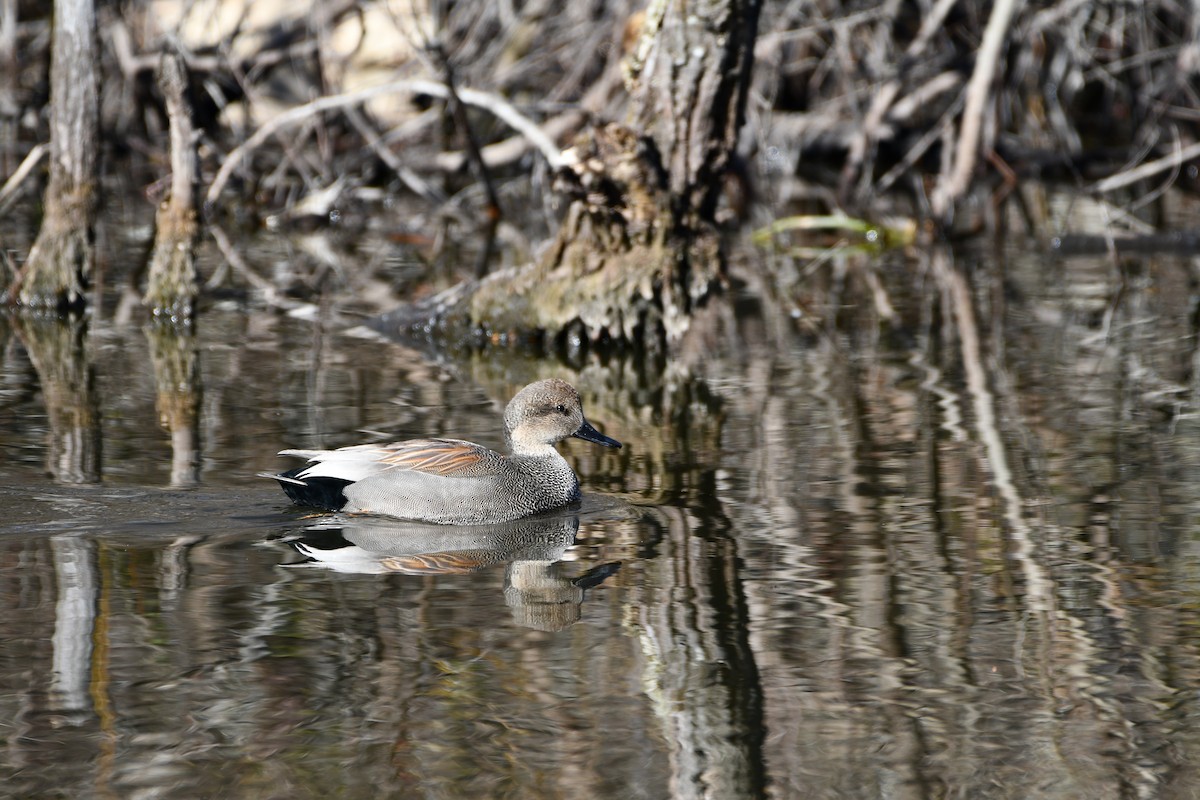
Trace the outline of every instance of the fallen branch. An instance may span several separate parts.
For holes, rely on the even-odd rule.
[[[354,92],[324,97],[294,108],[264,123],[244,142],[228,154],[206,194],[206,205],[214,203],[240,161],[275,133],[323,112],[361,104],[378,97],[396,93],[425,94],[445,99],[449,94],[444,84],[426,80],[402,80]],[[531,120],[522,114],[506,100],[494,94],[470,89],[457,89],[457,95],[463,103],[486,110],[525,136],[542,154],[553,169],[565,166],[558,146]]]
[[[1177,150],[1169,155],[1154,161],[1145,163],[1135,168],[1124,171],[1098,182],[1090,188],[1093,192],[1104,193],[1118,189],[1165,171],[1177,168],[1190,159],[1200,157],[1200,143],[1195,143],[1187,147]]]
[[[581,128],[589,119],[607,116],[604,111],[614,93],[624,93],[620,69],[607,69],[603,75],[573,107],[543,121],[539,127],[540,131],[553,141],[563,141],[574,132]],[[521,134],[508,139],[485,146],[481,153],[485,165],[491,169],[506,166],[520,159],[534,145],[530,139]],[[466,160],[465,153],[449,151],[437,154],[434,163],[439,170],[453,173],[461,170]]]

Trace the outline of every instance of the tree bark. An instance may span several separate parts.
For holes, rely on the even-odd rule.
[[[692,312],[719,286],[723,271],[723,254],[715,222],[719,196],[743,120],[761,0],[655,0],[640,19],[640,31],[623,67],[630,99],[628,123],[595,126],[567,153],[569,165],[557,172],[557,188],[568,196],[569,206],[555,242],[538,264],[502,271],[443,293],[417,306],[400,309],[374,321],[386,334],[505,340],[543,334],[553,338],[574,329],[592,339],[646,340],[652,337],[676,342],[687,330]]]
[[[44,199],[44,215],[40,231],[9,297],[23,305],[59,309],[84,305],[84,290],[94,262],[93,229],[97,202],[98,100],[96,27],[93,0],[55,0],[51,64],[50,134],[51,161],[50,176]]]
[[[17,17],[18,5],[16,0],[0,0],[0,136],[4,142],[16,142],[19,83],[17,44]],[[11,175],[16,167],[15,153],[5,152],[0,158],[0,174]]]
[[[159,74],[159,85],[164,95],[169,122],[172,181],[170,197],[159,206],[156,215],[156,236],[149,267],[149,279],[144,301],[157,318],[190,319],[197,293],[194,248],[198,228],[195,206],[197,168],[191,112],[186,99],[187,77],[182,57],[175,53],[164,54]]]

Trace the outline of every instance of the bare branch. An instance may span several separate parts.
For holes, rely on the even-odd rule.
[[[976,163],[986,105],[992,94],[992,83],[997,70],[1001,49],[1019,0],[998,0],[993,7],[978,52],[974,70],[967,88],[966,101],[958,142],[951,172],[940,181],[932,199],[933,213],[939,217],[945,217],[955,202],[966,190]]]
[[[1187,147],[1177,150],[1169,155],[1151,162],[1145,163],[1135,168],[1124,171],[1098,182],[1091,187],[1092,191],[1102,193],[1119,189],[1162,172],[1175,169],[1187,161],[1200,156],[1200,143],[1195,143]]]
[[[206,195],[206,205],[215,202],[238,163],[275,133],[323,112],[361,104],[378,97],[396,93],[425,94],[445,99],[449,95],[444,84],[426,80],[401,80],[358,91],[323,97],[292,109],[266,122],[242,144],[228,154]],[[529,139],[555,170],[564,165],[558,146],[531,120],[522,114],[506,100],[494,94],[470,89],[458,89],[457,93],[462,103],[487,110]]]
[[[18,167],[0,189],[0,214],[4,213],[15,198],[22,183],[40,162],[48,150],[48,145],[43,143],[33,147]]]

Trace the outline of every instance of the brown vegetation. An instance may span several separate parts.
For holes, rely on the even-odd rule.
[[[767,4],[759,18],[758,2],[727,0],[696,4],[613,2],[550,13],[532,3],[508,15],[486,3],[455,4],[442,12],[394,14],[355,1],[270,12],[260,3],[206,39],[183,10],[177,20],[150,16],[138,8],[106,9],[95,25],[108,46],[102,135],[106,170],[145,174],[145,156],[171,151],[175,172],[190,149],[163,126],[172,105],[150,78],[172,36],[183,41],[188,93],[202,145],[201,174],[210,221],[257,218],[283,224],[383,225],[433,263],[447,256],[442,243],[483,235],[468,278],[505,259],[513,266],[414,307],[411,285],[395,295],[406,308],[379,323],[387,331],[432,331],[493,340],[542,336],[633,340],[678,339],[694,311],[725,278],[718,224],[799,214],[848,213],[870,221],[897,215],[922,222],[932,236],[995,228],[1028,179],[1064,180],[1113,200],[1115,217],[1135,212],[1167,185],[1195,180],[1185,167],[1197,158],[1195,9],[1157,2],[1137,6],[1060,2],[1045,7],[1011,3]],[[0,204],[10,200],[36,171],[36,147],[48,139],[53,149],[41,241],[29,252],[17,298],[33,306],[79,302],[91,258],[87,224],[96,201],[86,158],[67,164],[52,133],[66,123],[36,114],[43,99],[30,89],[47,60],[7,62],[10,120],[20,120],[17,147],[3,156],[13,180],[0,191]],[[191,181],[175,179],[169,215],[160,219],[157,264],[146,297],[152,308],[189,309],[191,218],[177,204]],[[492,236],[514,226],[535,236],[545,220],[518,210],[545,199],[551,183],[557,193],[552,242],[537,259],[493,249]],[[45,20],[27,21],[16,34],[21,53],[40,42]],[[80,130],[95,101],[83,95],[63,104]],[[380,213],[380,199],[411,212],[398,219]],[[234,266],[256,288],[270,282]],[[74,265],[47,273],[39,264]]]

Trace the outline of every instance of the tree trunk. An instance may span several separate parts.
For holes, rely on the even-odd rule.
[[[94,262],[93,229],[96,207],[98,135],[98,101],[96,29],[93,0],[55,0],[51,64],[50,137],[51,158],[50,177],[44,199],[44,215],[41,228],[13,290],[17,301],[23,305],[60,309],[84,304],[84,290]]]
[[[631,342],[664,335],[668,342],[677,341],[687,329],[692,311],[720,284],[724,260],[714,220],[722,185],[743,119],[761,0],[657,0],[633,26],[641,25],[634,48],[625,61],[626,87],[630,95],[629,124],[596,126],[571,151],[571,166],[558,172],[557,187],[569,197],[569,206],[556,240],[538,264],[498,272],[377,320],[375,326],[386,333],[408,336],[415,334],[498,340],[541,334],[553,337],[574,329],[592,339],[607,337]]]
[[[192,315],[197,288],[194,261],[194,245],[198,229],[195,207],[195,193],[197,170],[191,113],[186,99],[187,77],[182,58],[177,53],[164,54],[159,76],[159,85],[164,95],[169,122],[172,181],[170,197],[159,206],[156,215],[156,235],[150,263],[148,284],[144,300],[157,318],[189,319]]]
[[[17,0],[0,0],[0,141],[15,142],[18,125],[17,121],[19,105],[19,82],[17,40]],[[13,148],[5,147],[6,152],[0,156],[0,174],[11,176],[17,165],[16,152],[7,152]]]

